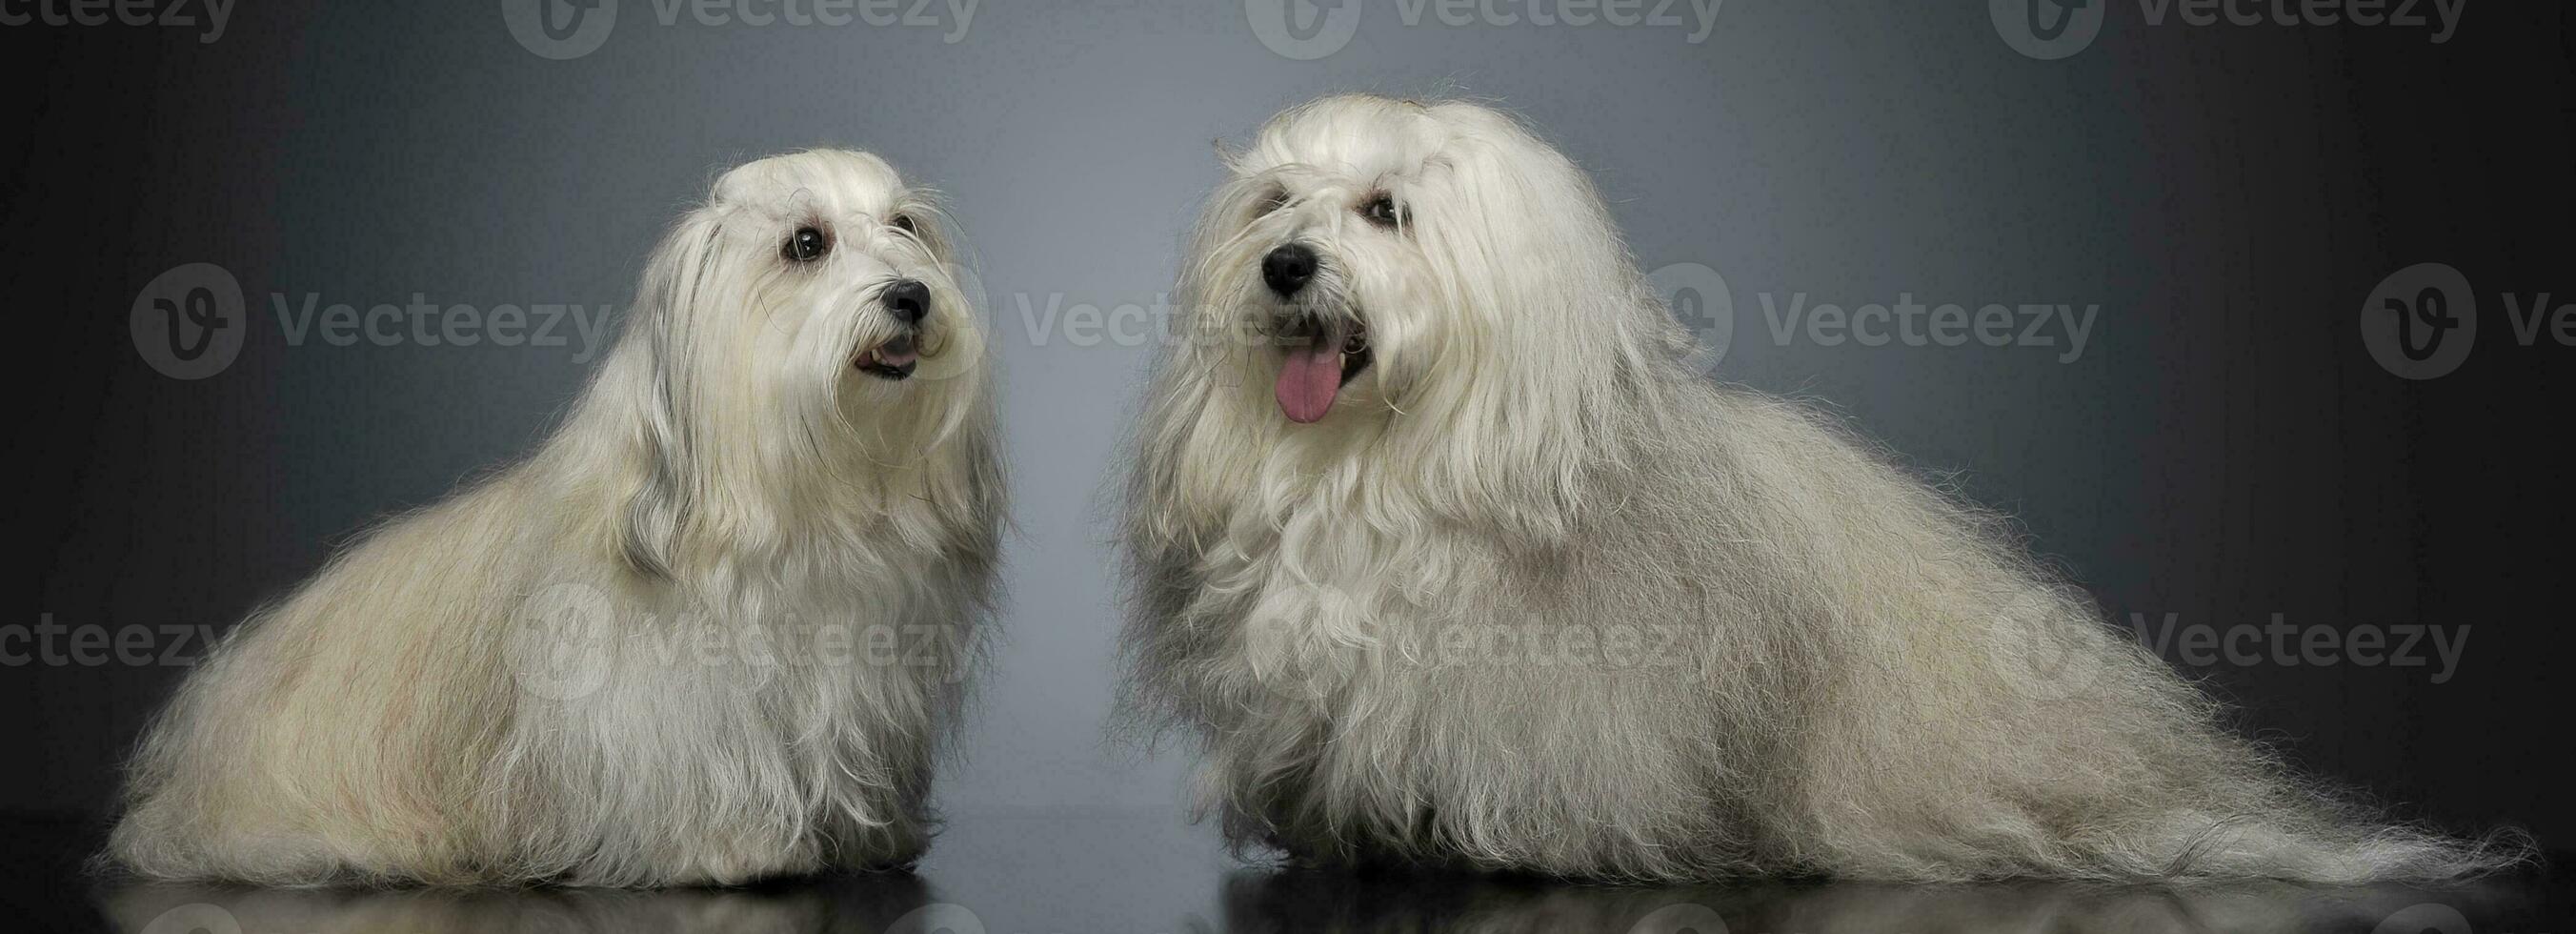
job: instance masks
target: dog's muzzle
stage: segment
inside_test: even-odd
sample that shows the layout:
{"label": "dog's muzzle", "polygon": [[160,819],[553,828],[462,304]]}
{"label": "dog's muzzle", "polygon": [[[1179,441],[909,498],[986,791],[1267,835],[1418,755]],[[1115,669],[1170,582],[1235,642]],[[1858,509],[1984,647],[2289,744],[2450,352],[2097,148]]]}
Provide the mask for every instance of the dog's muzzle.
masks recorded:
{"label": "dog's muzzle", "polygon": [[897,381],[909,378],[917,367],[920,356],[919,346],[924,324],[932,314],[933,306],[929,287],[918,280],[902,279],[889,284],[880,295],[879,302],[889,316],[901,324],[905,330],[885,342],[864,352],[853,364],[858,370],[879,378]]}
{"label": "dog's muzzle", "polygon": [[1284,351],[1275,389],[1276,400],[1289,420],[1302,424],[1322,420],[1329,412],[1341,389],[1368,368],[1372,360],[1365,318],[1328,294],[1334,290],[1312,286],[1323,269],[1323,258],[1311,247],[1301,243],[1288,243],[1270,250],[1259,263],[1263,284],[1281,303],[1260,322],[1263,331]]}

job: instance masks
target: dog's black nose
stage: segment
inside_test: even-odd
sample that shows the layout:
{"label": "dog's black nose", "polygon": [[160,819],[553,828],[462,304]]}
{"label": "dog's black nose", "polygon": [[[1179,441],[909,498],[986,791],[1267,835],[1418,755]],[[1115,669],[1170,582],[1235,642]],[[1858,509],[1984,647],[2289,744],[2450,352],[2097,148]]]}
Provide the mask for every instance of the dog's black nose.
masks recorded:
{"label": "dog's black nose", "polygon": [[929,315],[930,307],[930,292],[926,285],[916,280],[904,279],[889,285],[884,292],[883,302],[890,315],[907,324],[917,324]]}
{"label": "dog's black nose", "polygon": [[1317,268],[1318,258],[1313,250],[1301,244],[1288,244],[1275,249],[1265,256],[1262,265],[1263,279],[1269,288],[1283,298],[1293,296],[1311,280]]}

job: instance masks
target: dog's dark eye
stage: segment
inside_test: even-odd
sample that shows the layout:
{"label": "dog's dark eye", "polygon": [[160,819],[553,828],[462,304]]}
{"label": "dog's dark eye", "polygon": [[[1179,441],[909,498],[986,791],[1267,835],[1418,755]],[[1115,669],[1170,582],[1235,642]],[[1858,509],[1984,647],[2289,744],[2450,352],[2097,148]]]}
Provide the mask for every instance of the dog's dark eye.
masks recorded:
{"label": "dog's dark eye", "polygon": [[918,233],[916,222],[909,214],[897,213],[889,221],[892,226],[907,233]]}
{"label": "dog's dark eye", "polygon": [[1261,199],[1256,208],[1256,217],[1265,216],[1276,211],[1285,205],[1289,200],[1289,194],[1283,189],[1273,189]]}
{"label": "dog's dark eye", "polygon": [[1397,227],[1404,218],[1402,213],[1390,195],[1378,194],[1362,206],[1361,213],[1368,221],[1377,226],[1391,229]]}
{"label": "dog's dark eye", "polygon": [[782,255],[787,259],[798,262],[810,262],[820,259],[830,251],[831,237],[819,228],[809,226],[797,229],[787,241],[782,249]]}

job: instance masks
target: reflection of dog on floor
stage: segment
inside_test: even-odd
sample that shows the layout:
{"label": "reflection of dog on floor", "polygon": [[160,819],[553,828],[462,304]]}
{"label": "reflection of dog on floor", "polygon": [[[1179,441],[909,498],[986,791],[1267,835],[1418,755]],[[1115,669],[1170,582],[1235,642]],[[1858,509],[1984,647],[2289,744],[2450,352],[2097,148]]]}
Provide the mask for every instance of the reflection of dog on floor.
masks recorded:
{"label": "reflection of dog on floor", "polygon": [[982,929],[962,906],[939,903],[921,878],[904,872],[833,877],[793,884],[728,889],[690,888],[649,891],[585,888],[395,890],[369,891],[252,888],[188,884],[124,884],[99,892],[98,905],[114,930],[128,934],[175,932],[337,934],[638,934],[929,934],[942,930],[964,934]]}
{"label": "reflection of dog on floor", "polygon": [[[996,553],[1001,489],[977,317],[960,290],[937,209],[873,155],[822,150],[754,162],[722,176],[707,204],[684,217],[653,259],[625,334],[555,436],[527,461],[369,534],[291,596],[247,620],[187,682],[144,739],[108,857],[144,876],[296,884],[342,881],[623,885],[726,883],[837,866],[898,866],[923,850],[933,758],[976,648]],[[881,652],[886,636],[922,641],[939,643]]]}
{"label": "reflection of dog on floor", "polygon": [[1738,932],[1913,932],[1917,934],[1985,934],[2002,931],[2472,931],[2532,929],[2524,921],[2547,927],[2538,901],[2507,888],[2476,884],[2446,886],[2437,893],[2396,885],[2337,888],[2264,880],[2187,886],[2116,886],[2077,882],[2018,881],[1936,886],[1874,883],[1769,883],[1711,888],[1547,885],[1477,876],[1290,871],[1236,873],[1224,886],[1222,929],[1231,934],[1551,934],[1574,931],[1668,934]]}
{"label": "reflection of dog on floor", "polygon": [[2382,821],[2312,786],[2217,725],[2212,703],[2145,653],[2116,639],[2078,592],[2040,571],[1988,518],[1915,481],[1814,411],[1695,377],[1689,341],[1640,278],[1589,181],[1570,161],[1502,114],[1476,105],[1335,96],[1278,115],[1231,164],[1189,251],[1178,292],[1196,325],[1161,364],[1139,426],[1124,529],[1135,609],[1128,634],[1139,712],[1202,741],[1204,801],[1237,841],[1270,843],[1306,860],[1423,863],[1610,879],[1681,879],[1757,871],[1920,881],[2022,875],[2120,879],[2231,876],[2340,880],[2455,877],[2513,861],[2520,846],[2464,844]]}

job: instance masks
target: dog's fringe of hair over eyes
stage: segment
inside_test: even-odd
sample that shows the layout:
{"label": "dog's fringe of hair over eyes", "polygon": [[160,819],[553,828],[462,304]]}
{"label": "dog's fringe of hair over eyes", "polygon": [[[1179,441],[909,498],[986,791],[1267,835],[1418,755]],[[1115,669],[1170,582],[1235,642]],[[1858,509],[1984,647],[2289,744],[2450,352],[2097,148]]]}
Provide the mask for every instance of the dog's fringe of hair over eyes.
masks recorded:
{"label": "dog's fringe of hair over eyes", "polygon": [[[1257,342],[1182,340],[1159,362],[1131,441],[1121,532],[1126,590],[1124,728],[1145,738],[1183,736],[1201,753],[1200,804],[1239,846],[1269,846],[1303,861],[1447,865],[1600,880],[1674,881],[1757,872],[1926,882],[2022,876],[2121,881],[2262,877],[2329,882],[2455,879],[2528,860],[2530,838],[2507,830],[2468,842],[2388,820],[2352,796],[2295,775],[2275,753],[2229,734],[2219,705],[2101,621],[2089,598],[2030,559],[2001,519],[1953,500],[1813,408],[1704,380],[1688,364],[1693,342],[1646,286],[1583,172],[1506,115],[1476,104],[1341,96],[1287,110],[1233,157],[1184,261],[1175,299],[1213,333],[1262,308],[1261,253],[1291,239],[1317,247],[1324,266],[1310,290],[1367,321],[1377,361],[1316,425],[1290,426],[1265,392],[1281,356]],[[1454,656],[1444,637],[1498,627],[1544,635],[1622,628],[1667,640],[1640,665]],[[1354,227],[1345,207],[1369,191],[1391,193],[1411,215],[1404,231]]]}
{"label": "dog's fringe of hair over eyes", "polygon": [[[1004,502],[997,427],[979,323],[938,222],[911,236],[887,227],[887,214],[929,205],[876,157],[821,149],[753,162],[726,173],[658,248],[619,339],[559,428],[532,457],[365,534],[287,598],[256,612],[228,636],[148,729],[128,769],[124,813],[98,866],[152,878],[273,884],[729,884],[832,867],[888,867],[912,860],[936,828],[927,790],[984,656]],[[897,276],[930,288],[939,343],[903,385],[856,373],[858,358],[899,333],[872,297]],[[787,269],[780,244],[802,223],[838,224],[828,256]],[[858,655],[879,630],[899,634],[899,663]],[[850,639],[844,657],[827,656],[832,626]]]}

